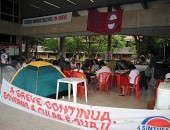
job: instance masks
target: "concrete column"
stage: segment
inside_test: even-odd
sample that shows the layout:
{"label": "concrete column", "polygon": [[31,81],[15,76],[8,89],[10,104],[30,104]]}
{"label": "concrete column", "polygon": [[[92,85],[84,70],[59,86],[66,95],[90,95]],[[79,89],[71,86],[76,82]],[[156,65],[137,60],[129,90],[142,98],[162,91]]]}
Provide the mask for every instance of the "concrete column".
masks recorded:
{"label": "concrete column", "polygon": [[12,35],[10,35],[10,44],[12,44]]}
{"label": "concrete column", "polygon": [[[91,43],[90,43],[90,36],[88,36],[88,40],[86,39],[86,42],[88,41],[89,43],[88,44],[90,45],[88,46],[88,58],[90,58],[90,48],[91,48]],[[87,37],[86,38],[87,38]]]}
{"label": "concrete column", "polygon": [[21,59],[22,55],[22,36],[20,35],[18,36],[16,36],[16,44],[19,44],[19,56]]}
{"label": "concrete column", "polygon": [[112,50],[112,46],[111,37],[113,35],[108,35],[108,47],[107,51],[111,51]]}
{"label": "concrete column", "polygon": [[[1,0],[0,1],[0,7],[1,7]],[[0,13],[1,11],[2,12],[1,8],[0,8]],[[1,13],[0,14],[0,20],[1,18]]]}
{"label": "concrete column", "polygon": [[[111,36],[112,35],[108,35],[108,46],[107,51],[111,51],[112,49]],[[112,11],[112,7],[108,7],[108,12],[111,12]]]}
{"label": "concrete column", "polygon": [[[0,1],[0,12],[3,12],[1,10],[1,0]],[[0,14],[0,21],[1,19],[1,13]]]}
{"label": "concrete column", "polygon": [[25,52],[26,56],[25,54],[26,58],[31,58],[30,50],[29,50],[31,39],[30,37],[27,37],[25,41]]}
{"label": "concrete column", "polygon": [[64,56],[65,58],[65,54],[64,51],[65,53],[64,43],[65,37],[60,37],[60,48],[59,46],[60,55]]}

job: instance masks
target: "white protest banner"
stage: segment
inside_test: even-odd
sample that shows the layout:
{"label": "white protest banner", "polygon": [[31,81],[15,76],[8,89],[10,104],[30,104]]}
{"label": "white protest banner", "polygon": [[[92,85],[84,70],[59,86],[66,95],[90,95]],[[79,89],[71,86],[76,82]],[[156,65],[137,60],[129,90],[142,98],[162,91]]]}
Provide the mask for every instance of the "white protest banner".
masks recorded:
{"label": "white protest banner", "polygon": [[72,17],[72,12],[68,12],[70,13],[66,13],[54,15],[39,17],[33,18],[23,19],[23,25],[24,27],[35,26],[47,25],[54,24],[69,22],[71,21]]}
{"label": "white protest banner", "polygon": [[1,92],[1,102],[24,111],[46,118],[50,119],[83,129],[90,130],[170,130],[170,110],[148,110],[132,109],[116,108],[106,107],[92,106],[69,102],[58,100],[50,99],[35,95],[18,88],[3,80]]}

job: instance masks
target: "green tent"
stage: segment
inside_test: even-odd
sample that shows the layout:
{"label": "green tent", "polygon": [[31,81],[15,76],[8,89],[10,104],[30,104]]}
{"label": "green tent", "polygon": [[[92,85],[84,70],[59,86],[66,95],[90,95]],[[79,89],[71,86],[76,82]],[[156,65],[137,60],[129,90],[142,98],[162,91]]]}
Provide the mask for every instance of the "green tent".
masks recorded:
{"label": "green tent", "polygon": [[[32,62],[26,66],[21,68],[14,76],[11,81],[11,85],[12,84],[24,90],[35,94],[38,95],[46,97],[48,96],[56,93],[57,79],[63,78],[65,77],[63,73],[50,63],[41,61],[34,61],[36,62]],[[65,83],[61,84],[59,91],[60,92],[67,90],[68,90],[67,84],[63,84]]]}
{"label": "green tent", "polygon": [[12,65],[4,64],[0,64],[0,86],[1,88],[3,78],[8,81],[10,81],[12,77],[13,77],[16,72],[16,69],[11,66]]}

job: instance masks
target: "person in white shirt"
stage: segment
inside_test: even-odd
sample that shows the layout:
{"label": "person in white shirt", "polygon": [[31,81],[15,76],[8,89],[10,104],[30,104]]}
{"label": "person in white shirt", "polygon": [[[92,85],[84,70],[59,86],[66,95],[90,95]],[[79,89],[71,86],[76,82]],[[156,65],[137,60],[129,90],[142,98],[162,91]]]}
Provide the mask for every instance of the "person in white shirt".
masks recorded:
{"label": "person in white shirt", "polygon": [[140,74],[139,72],[134,65],[132,67],[131,65],[131,70],[129,74],[129,78],[128,76],[129,80],[129,86],[133,86],[134,82],[136,76]]}
{"label": "person in white shirt", "polygon": [[[131,70],[127,78],[129,79],[129,83],[128,86],[133,86],[134,84],[135,77],[140,74],[139,72],[134,65],[130,65],[130,68]],[[121,94],[118,96],[125,96],[124,91],[124,87],[126,86],[121,86]]]}
{"label": "person in white shirt", "polygon": [[98,76],[100,73],[105,72],[111,73],[111,69],[110,68],[106,66],[104,62],[102,63],[101,61],[100,66],[101,64],[101,69],[100,69],[96,72],[96,76]]}
{"label": "person in white shirt", "polygon": [[76,67],[75,59],[72,59],[71,64],[70,62],[71,68],[71,69],[75,69]]}
{"label": "person in white shirt", "polygon": [[1,63],[3,64],[7,64],[8,62],[8,55],[6,53],[5,49],[3,47],[1,50]]}
{"label": "person in white shirt", "polygon": [[107,67],[105,63],[103,62],[105,61],[101,61],[100,64],[101,68],[97,71],[96,72],[96,76],[93,81],[92,85],[96,85],[98,81],[97,78],[97,76],[101,73],[105,72],[112,73],[112,72],[109,67]]}
{"label": "person in white shirt", "polygon": [[80,67],[80,63],[76,63],[76,68],[72,71],[75,71],[83,73],[84,72]]}

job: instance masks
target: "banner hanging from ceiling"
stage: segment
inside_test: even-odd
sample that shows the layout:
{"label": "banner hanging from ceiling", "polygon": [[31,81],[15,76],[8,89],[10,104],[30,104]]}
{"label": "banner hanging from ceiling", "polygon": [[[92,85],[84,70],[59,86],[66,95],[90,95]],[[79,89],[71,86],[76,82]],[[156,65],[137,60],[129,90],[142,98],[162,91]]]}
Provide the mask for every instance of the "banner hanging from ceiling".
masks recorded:
{"label": "banner hanging from ceiling", "polygon": [[54,24],[69,22],[71,21],[72,17],[72,12],[70,12],[68,13],[59,14],[55,15],[45,16],[41,17],[33,18],[24,19],[23,21],[23,25],[24,27],[35,26],[47,25]]}
{"label": "banner hanging from ceiling", "polygon": [[116,32],[120,32],[122,28],[122,18],[123,10],[119,10],[111,12],[99,12],[94,10],[90,10],[88,13],[87,30],[88,31],[97,33],[102,34],[112,34]]}

